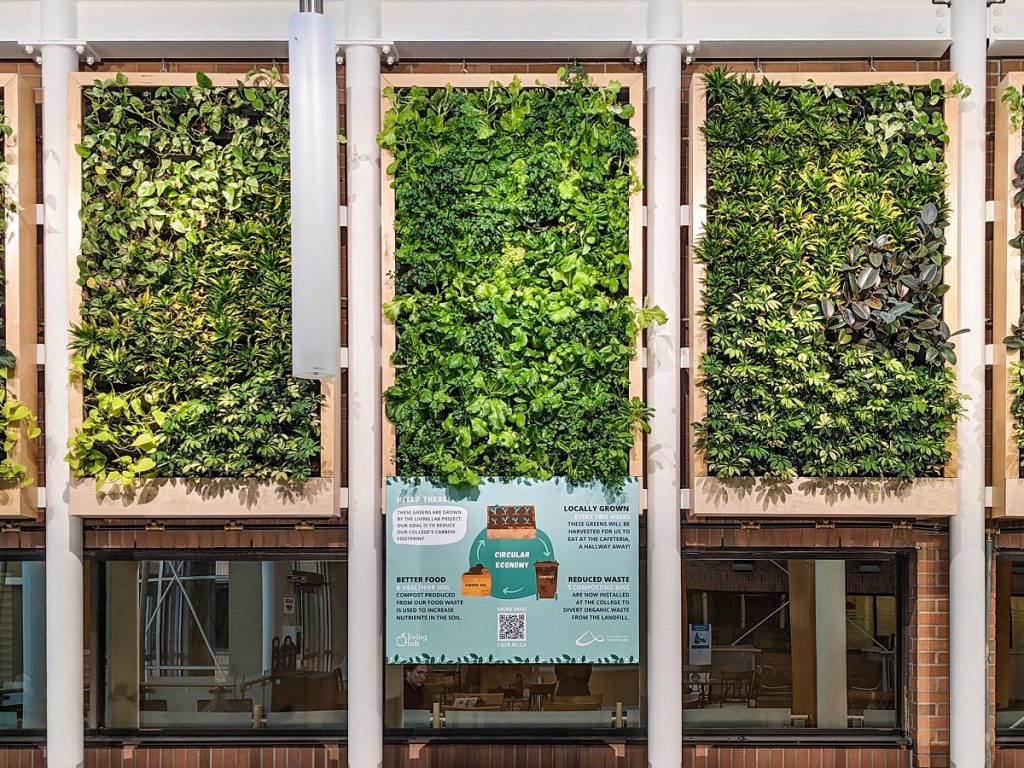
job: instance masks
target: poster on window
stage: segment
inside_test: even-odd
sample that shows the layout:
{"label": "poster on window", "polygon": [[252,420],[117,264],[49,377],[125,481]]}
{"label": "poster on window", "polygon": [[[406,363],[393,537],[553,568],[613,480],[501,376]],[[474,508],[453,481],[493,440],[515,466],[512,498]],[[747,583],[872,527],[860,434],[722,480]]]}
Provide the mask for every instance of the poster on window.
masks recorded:
{"label": "poster on window", "polygon": [[711,629],[711,624],[689,624],[689,664],[693,666],[703,666],[712,664]]}
{"label": "poster on window", "polygon": [[618,489],[597,483],[574,485],[561,480],[484,480],[478,488],[462,489],[392,476],[386,483],[386,655],[388,663],[637,663],[639,656],[639,482],[629,477]]}

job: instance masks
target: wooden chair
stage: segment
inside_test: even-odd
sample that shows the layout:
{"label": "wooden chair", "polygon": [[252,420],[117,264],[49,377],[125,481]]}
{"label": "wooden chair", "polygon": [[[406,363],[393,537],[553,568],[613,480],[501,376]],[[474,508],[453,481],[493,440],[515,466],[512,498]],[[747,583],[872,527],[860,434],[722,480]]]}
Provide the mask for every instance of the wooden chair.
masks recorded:
{"label": "wooden chair", "polygon": [[600,695],[595,696],[555,696],[553,700],[543,703],[542,708],[545,711],[596,711],[601,709],[603,697]]}
{"label": "wooden chair", "polygon": [[759,666],[752,692],[752,698],[758,707],[790,707],[792,702],[792,689],[790,684],[779,676],[771,665]]}
{"label": "wooden chair", "polygon": [[534,683],[529,686],[531,695],[531,707],[535,710],[541,710],[543,703],[552,701],[555,693],[557,682],[549,683]]}
{"label": "wooden chair", "polygon": [[718,706],[723,707],[725,703],[741,703],[749,707],[752,705],[752,693],[755,671],[751,670],[743,672],[724,670],[719,673],[717,682],[712,686],[716,695]]}

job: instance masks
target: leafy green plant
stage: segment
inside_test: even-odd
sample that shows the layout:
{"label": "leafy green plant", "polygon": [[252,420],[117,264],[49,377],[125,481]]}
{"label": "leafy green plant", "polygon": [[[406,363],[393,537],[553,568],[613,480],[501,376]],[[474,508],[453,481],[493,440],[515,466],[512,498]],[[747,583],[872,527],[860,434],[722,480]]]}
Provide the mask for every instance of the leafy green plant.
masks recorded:
{"label": "leafy green plant", "polygon": [[[0,349],[0,431],[0,483],[6,484],[28,485],[34,480],[27,475],[27,467],[12,460],[14,447],[20,438],[19,430],[24,429],[26,439],[35,440],[41,433],[34,414],[8,390],[6,383],[16,364],[15,355],[2,343]],[[7,216],[18,212],[19,208],[8,181],[9,168],[2,162],[4,145],[9,137],[13,135],[13,128],[5,118],[2,99],[0,99],[0,264],[5,256]],[[0,339],[5,339],[6,324],[3,317],[4,295],[4,278],[0,272]]]}
{"label": "leafy green plant", "polygon": [[[1018,359],[1009,364],[1010,389],[1015,397],[1010,408],[1016,419],[1015,430],[1021,457],[1020,469],[1024,475],[1024,364],[1019,357],[1020,350],[1024,348],[1024,314],[1021,314],[1016,325],[1011,325],[1011,334],[1003,339],[1003,344],[1018,354]],[[1024,97],[1020,90],[1011,87],[1004,90],[1002,101],[1010,104],[1010,119],[1013,127],[1018,130],[1024,123]],[[1019,207],[1024,206],[1024,152],[1014,161],[1012,186],[1016,190],[1012,202]],[[1020,231],[1008,244],[1018,250],[1024,250],[1024,231]]]}
{"label": "leafy green plant", "polygon": [[943,268],[948,261],[943,233],[947,220],[944,148],[949,139],[941,105],[946,95],[939,79],[924,88],[889,84],[852,88],[809,84],[795,88],[717,70],[707,73],[707,224],[695,256],[705,264],[703,321],[709,344],[700,365],[700,383],[707,397],[707,417],[694,427],[711,476],[741,475],[788,479],[798,476],[890,476],[906,478],[940,475],[950,455],[948,442],[961,408],[954,381],[952,333],[942,318]]}
{"label": "leafy green plant", "polygon": [[638,148],[628,122],[634,107],[620,101],[620,86],[594,87],[582,71],[561,72],[564,88],[524,88],[519,81],[469,91],[457,88],[385,90],[391,105],[378,141],[395,159],[388,168],[396,198],[395,298],[384,306],[385,318],[396,324],[395,383],[386,393],[386,415],[396,425],[398,474],[427,477],[458,485],[477,485],[483,475],[547,479],[558,474],[578,482],[597,479],[613,484],[625,478],[635,430],[646,430],[650,412],[641,401],[628,398],[628,368],[638,330],[666,319],[658,307],[636,307],[629,297],[629,198],[639,185],[630,163]]}
{"label": "leafy green plant", "polygon": [[1004,91],[1001,97],[1001,102],[1009,105],[1010,119],[1011,124],[1014,129],[1020,129],[1024,124],[1024,94],[1019,89],[1012,87],[1007,87]]}
{"label": "leafy green plant", "polygon": [[81,322],[72,329],[73,364],[82,381],[85,410],[83,425],[69,441],[68,461],[75,475],[130,484],[140,477],[303,479],[318,473],[321,397],[316,383],[290,377],[289,131],[287,90],[272,87],[277,72],[251,73],[235,87],[215,87],[201,72],[194,87],[132,88],[122,74],[84,90],[83,139],[77,150],[82,159],[82,241],[79,269]]}

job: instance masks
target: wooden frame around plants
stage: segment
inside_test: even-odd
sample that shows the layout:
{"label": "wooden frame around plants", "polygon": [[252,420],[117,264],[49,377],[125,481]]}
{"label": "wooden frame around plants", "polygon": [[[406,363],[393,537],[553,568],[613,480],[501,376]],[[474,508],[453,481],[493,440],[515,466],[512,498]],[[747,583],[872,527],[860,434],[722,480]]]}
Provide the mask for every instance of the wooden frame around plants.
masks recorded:
{"label": "wooden frame around plants", "polygon": [[1022,310],[1021,273],[1022,252],[1008,245],[1021,231],[1021,207],[1012,201],[1017,190],[1011,186],[1015,177],[1014,164],[1024,150],[1024,136],[1021,128],[1012,126],[1010,105],[1002,102],[1001,96],[1009,87],[1021,92],[1024,87],[1024,73],[1011,73],[1004,78],[996,90],[994,184],[993,263],[993,324],[992,461],[992,512],[994,516],[1024,516],[1024,483],[1020,470],[1020,452],[1017,440],[1017,421],[1012,411],[1013,398],[1010,365],[1020,355],[1008,349],[1001,341],[1011,333],[1011,326],[1016,325]]}
{"label": "wooden frame around plants", "polygon": [[[340,512],[336,461],[340,451],[336,381],[324,380],[322,384],[320,476],[290,483],[280,483],[268,480],[221,478],[159,478],[142,480],[126,490],[115,484],[107,484],[101,491],[93,478],[71,478],[70,509],[72,515],[84,517],[207,518],[295,517],[308,518],[337,516]],[[69,83],[68,156],[72,161],[69,166],[69,318],[72,325],[80,321],[81,288],[77,283],[82,230],[79,215],[82,185],[82,164],[74,146],[81,142],[83,91],[98,79],[94,73],[70,73]],[[164,86],[196,86],[196,74],[141,73],[127,75],[127,86],[142,89]],[[72,382],[69,398],[70,431],[73,435],[83,420],[83,393],[81,379]],[[244,74],[213,74],[208,76],[214,87],[235,87]],[[278,87],[257,84],[253,87]]]}
{"label": "wooden frame around plants", "polygon": [[[461,89],[483,89],[493,82],[506,86],[517,76],[523,88],[546,87],[559,87],[561,83],[556,73],[524,73],[483,74],[383,74],[381,80],[381,89],[388,87],[398,89],[416,86],[426,88],[442,88],[448,85]],[[628,101],[636,110],[629,121],[637,142],[637,154],[630,163],[642,186],[644,175],[644,80],[642,74],[589,74],[592,84],[600,88],[617,81],[628,94]],[[394,299],[395,291],[393,275],[395,267],[395,194],[391,186],[392,176],[381,173],[381,215],[382,303]],[[642,189],[631,193],[629,205],[629,254],[631,263],[628,293],[638,307],[643,305],[643,215]],[[397,341],[395,325],[382,317],[382,393],[395,382],[395,371],[391,359]],[[396,471],[396,437],[394,425],[387,417],[382,401],[382,426],[381,457],[384,476],[393,476]],[[642,336],[639,332],[635,341],[636,354],[629,363],[629,397],[643,397]],[[635,434],[629,461],[629,476],[641,476],[643,471],[643,434]],[[390,152],[382,149],[381,168],[387,168],[393,160]],[[381,120],[391,107],[390,102],[381,95]]]}
{"label": "wooden frame around plants", "polygon": [[[4,104],[4,115],[14,133],[3,141],[3,162],[7,165],[10,191],[19,207],[18,212],[7,212],[4,257],[6,346],[15,355],[16,367],[6,383],[8,391],[28,408],[34,416],[38,416],[37,306],[36,179],[36,127],[34,89],[25,78],[11,74],[0,75],[0,96]],[[19,435],[11,459],[24,466],[31,483],[24,487],[0,485],[0,517],[34,519],[39,517],[37,484],[39,465],[36,441],[28,438],[25,425],[18,427]]]}
{"label": "wooden frame around plants", "polygon": [[[694,447],[695,436],[692,422],[701,422],[706,414],[706,396],[698,384],[700,363],[707,348],[706,330],[702,318],[704,265],[695,259],[695,250],[703,233],[707,198],[707,147],[701,129],[706,119],[706,90],[702,71],[694,74],[691,86],[689,210],[691,214],[688,292],[691,335],[691,374],[689,378],[690,424],[687,431],[692,478],[690,514],[694,516],[834,518],[839,517],[941,517],[954,515],[957,507],[956,452],[945,466],[943,477],[918,478],[908,482],[890,478],[832,478],[798,477],[788,482],[758,477],[720,478],[708,475],[704,458]],[[945,252],[951,257],[943,272],[950,289],[943,298],[943,317],[951,328],[957,329],[957,274],[958,128],[959,98],[951,95],[944,100],[944,113],[950,139],[945,154],[949,223],[945,230],[946,241]],[[939,79],[948,90],[958,78],[951,72],[830,72],[810,73],[756,74],[757,81],[767,79],[787,87],[799,87],[809,83],[847,87],[864,87],[892,82],[919,88]]]}

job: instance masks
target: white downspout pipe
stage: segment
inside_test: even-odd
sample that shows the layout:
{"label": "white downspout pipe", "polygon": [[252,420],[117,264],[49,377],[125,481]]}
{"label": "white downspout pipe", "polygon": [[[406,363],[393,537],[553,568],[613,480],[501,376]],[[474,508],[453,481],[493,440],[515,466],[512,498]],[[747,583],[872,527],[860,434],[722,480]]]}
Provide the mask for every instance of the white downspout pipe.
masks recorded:
{"label": "white downspout pipe", "polygon": [[[349,709],[348,736],[348,763],[355,768],[378,768],[383,760],[383,692],[382,541],[381,388],[380,151],[375,139],[380,125],[380,50],[372,44],[354,44],[345,47],[348,226],[348,317],[350,365],[349,370],[349,433],[348,437],[349,483],[349,572],[348,657],[349,700],[360,705]],[[381,34],[380,0],[348,0],[346,7],[346,37],[351,40],[376,40]]]}
{"label": "white downspout pipe", "polygon": [[[678,768],[682,763],[682,632],[681,621],[680,440],[681,256],[680,207],[681,165],[681,46],[677,44],[656,44],[647,51],[647,256],[647,292],[653,303],[664,309],[669,322],[648,331],[647,402],[655,411],[647,444],[647,712],[649,765],[655,768]],[[681,4],[676,0],[649,0],[647,32],[653,40],[678,40],[682,33]]]}
{"label": "white downspout pipe", "polygon": [[69,220],[78,213],[68,209],[68,74],[78,69],[78,56],[73,46],[63,43],[77,37],[76,9],[73,0],[43,0],[41,4],[41,30],[43,39],[56,42],[42,44],[44,247],[44,268],[46,448],[46,552],[47,764],[53,768],[76,768],[84,764],[84,686],[83,553],[81,520],[69,517],[69,468],[64,459],[68,438],[69,376],[68,353],[69,333],[67,253]]}
{"label": "white downspout pipe", "polygon": [[959,324],[970,331],[960,338],[957,351],[959,390],[969,396],[957,431],[959,488],[958,511],[950,523],[950,759],[952,768],[975,768],[986,765],[987,720],[986,709],[988,676],[986,634],[987,623],[985,555],[985,340],[984,335],[985,265],[986,59],[987,13],[985,0],[952,0],[951,67],[973,92],[961,102],[958,140],[960,192],[956,211],[959,227]]}

